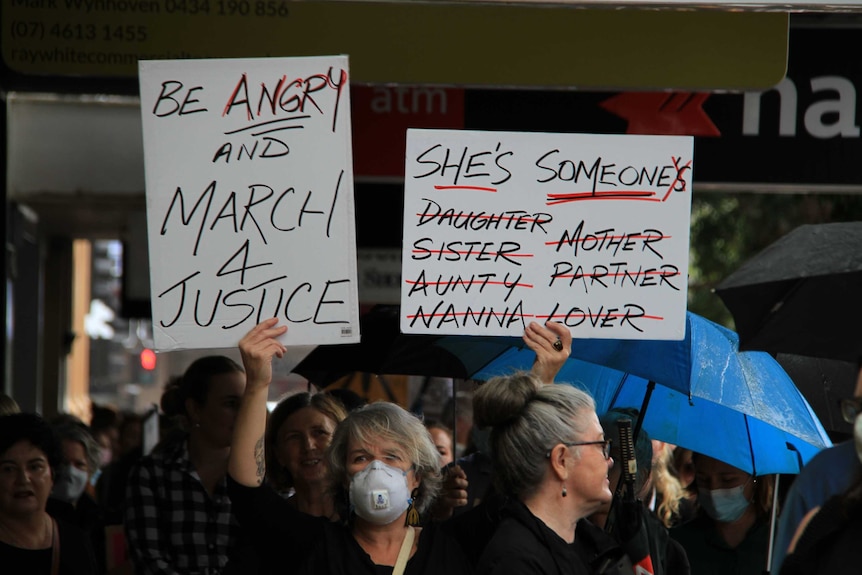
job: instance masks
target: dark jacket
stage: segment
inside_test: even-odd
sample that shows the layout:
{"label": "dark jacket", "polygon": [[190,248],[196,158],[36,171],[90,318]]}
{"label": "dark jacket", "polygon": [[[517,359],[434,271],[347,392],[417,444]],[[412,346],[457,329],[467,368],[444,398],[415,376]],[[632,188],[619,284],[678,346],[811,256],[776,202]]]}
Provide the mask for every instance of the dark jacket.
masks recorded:
{"label": "dark jacket", "polygon": [[625,550],[634,564],[643,566],[645,572],[661,575],[690,575],[691,570],[687,555],[681,544],[671,538],[668,530],[655,514],[650,511],[641,501],[627,501],[617,498],[614,502],[611,512],[614,516],[613,527],[613,536]]}
{"label": "dark jacket", "polygon": [[97,567],[96,572],[101,574],[106,572],[105,527],[104,513],[95,500],[85,491],[79,499],[76,506],[52,497],[47,498],[46,510],[52,517],[77,526],[89,540],[92,551],[95,558]]}
{"label": "dark jacket", "polygon": [[[530,512],[524,504],[516,500],[509,500],[500,508],[498,525],[479,560],[477,570],[478,575],[591,575],[598,572],[611,573],[610,569],[618,569],[622,553],[618,546],[599,529],[585,520],[578,522],[574,544],[566,542]],[[598,571],[600,564],[603,570]]]}
{"label": "dark jacket", "polygon": [[827,574],[831,575],[858,574],[862,569],[862,504],[847,505],[841,496],[835,496],[828,500],[821,509],[812,519],[797,543],[795,552],[787,556],[781,566],[780,575],[816,575]]}
{"label": "dark jacket", "polygon": [[[228,490],[236,517],[254,542],[264,572],[284,574],[291,573],[306,575],[375,575],[392,569],[374,564],[369,556],[357,542],[348,526],[299,512],[267,484],[256,487],[243,486],[228,476]],[[459,542],[438,525],[433,524],[422,528],[415,553],[406,564],[405,575],[470,575],[472,570]]]}

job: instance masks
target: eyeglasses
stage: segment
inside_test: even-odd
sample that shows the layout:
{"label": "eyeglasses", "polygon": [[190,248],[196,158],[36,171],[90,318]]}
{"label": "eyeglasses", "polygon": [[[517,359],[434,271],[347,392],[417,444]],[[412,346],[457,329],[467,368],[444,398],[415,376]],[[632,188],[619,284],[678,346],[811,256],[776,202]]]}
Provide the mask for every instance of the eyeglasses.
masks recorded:
{"label": "eyeglasses", "polygon": [[862,411],[862,398],[855,398],[853,399],[842,399],[840,402],[841,414],[846,423],[853,424],[856,418]]}
{"label": "eyeglasses", "polygon": [[[602,454],[605,460],[609,459],[612,443],[612,439],[607,439],[603,440],[586,442],[560,442],[567,447],[579,446],[598,445],[602,445]],[[546,458],[551,458],[551,449],[546,454]]]}

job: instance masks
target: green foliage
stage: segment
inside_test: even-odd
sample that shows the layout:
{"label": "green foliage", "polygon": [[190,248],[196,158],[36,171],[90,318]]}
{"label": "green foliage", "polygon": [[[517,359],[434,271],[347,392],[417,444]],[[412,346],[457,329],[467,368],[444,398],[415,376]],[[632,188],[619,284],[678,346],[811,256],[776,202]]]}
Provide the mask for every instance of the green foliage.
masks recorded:
{"label": "green foliage", "polygon": [[782,236],[801,225],[832,222],[862,220],[862,195],[725,193],[704,193],[693,195],[692,207],[689,275],[689,310],[733,329],[732,317],[718,296],[711,290],[746,261]]}

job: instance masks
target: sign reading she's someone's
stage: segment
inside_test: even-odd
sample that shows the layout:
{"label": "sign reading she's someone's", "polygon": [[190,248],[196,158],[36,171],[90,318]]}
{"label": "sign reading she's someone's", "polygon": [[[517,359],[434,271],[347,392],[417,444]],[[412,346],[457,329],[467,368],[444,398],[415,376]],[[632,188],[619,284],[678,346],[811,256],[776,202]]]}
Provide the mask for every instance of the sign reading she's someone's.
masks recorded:
{"label": "sign reading she's someone's", "polygon": [[144,139],[148,230],[155,343],[158,350],[233,347],[249,329],[265,318],[276,317],[289,326],[284,343],[318,344],[358,342],[359,336],[348,64],[346,57],[145,61],[139,64]]}
{"label": "sign reading she's someone's", "polygon": [[575,337],[633,339],[683,339],[685,327],[693,155],[692,137],[409,130],[407,139],[401,317],[401,330],[410,333],[493,335],[520,335],[529,322],[559,321],[569,327]]}

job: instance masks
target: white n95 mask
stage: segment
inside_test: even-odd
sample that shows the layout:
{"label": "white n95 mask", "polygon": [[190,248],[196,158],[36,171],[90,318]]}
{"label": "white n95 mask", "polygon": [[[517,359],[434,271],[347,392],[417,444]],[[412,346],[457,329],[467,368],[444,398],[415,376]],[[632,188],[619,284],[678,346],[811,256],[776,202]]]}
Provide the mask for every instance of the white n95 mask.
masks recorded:
{"label": "white n95 mask", "polygon": [[75,503],[82,494],[86,487],[88,480],[88,473],[73,466],[69,465],[58,474],[52,490],[52,495],[58,499],[70,503]]}
{"label": "white n95 mask", "polygon": [[406,511],[412,501],[407,483],[407,472],[385,464],[378,460],[373,460],[366,468],[355,474],[351,480],[349,488],[349,497],[351,506],[357,515],[365,520],[378,525],[385,525],[393,522]]}

